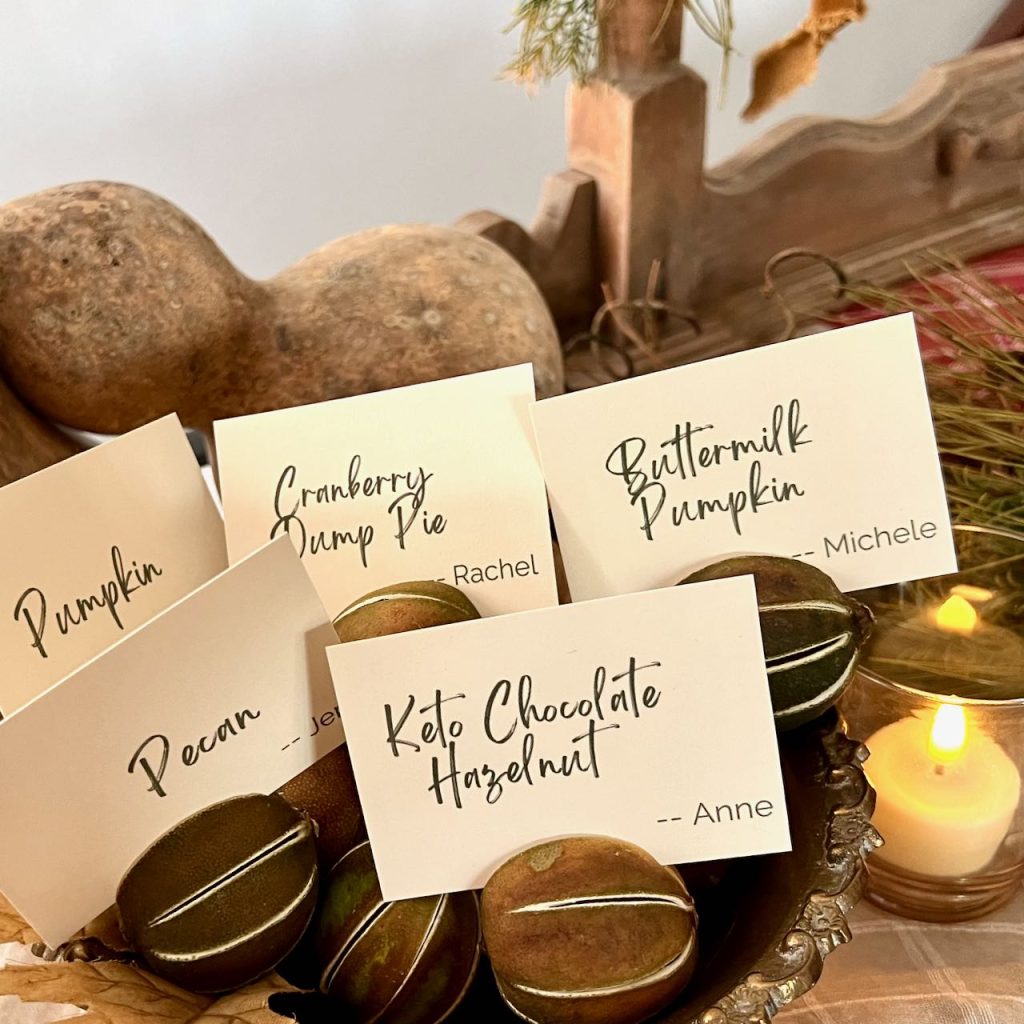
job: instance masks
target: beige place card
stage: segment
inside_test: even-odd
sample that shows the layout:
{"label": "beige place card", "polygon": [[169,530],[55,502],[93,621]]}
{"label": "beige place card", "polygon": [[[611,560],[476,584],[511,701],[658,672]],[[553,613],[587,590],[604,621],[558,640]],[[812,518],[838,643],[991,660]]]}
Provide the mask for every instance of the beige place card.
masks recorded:
{"label": "beige place card", "polygon": [[89,659],[227,567],[223,525],[177,417],[171,415],[0,489],[0,715],[7,716]]}
{"label": "beige place card", "polygon": [[50,946],[58,945],[112,903],[123,872],[150,843],[172,825],[208,804],[240,794],[274,791],[343,741],[324,649],[337,640],[316,591],[287,540],[281,539],[240,562],[155,618],[0,724],[0,823],[0,889]]}
{"label": "beige place card", "polygon": [[336,401],[221,421],[215,427],[229,556],[233,562],[274,536],[289,535],[333,616],[370,590],[400,582],[437,579],[462,589],[485,615],[549,606],[557,602],[546,494],[529,423],[528,407],[535,395],[532,367],[524,365]]}
{"label": "beige place card", "polygon": [[535,404],[533,418],[561,549],[573,598],[579,600],[672,585],[694,569],[733,554],[762,553],[803,559],[825,571],[847,591],[955,572],[955,551],[913,319],[907,314],[676,368]]}
{"label": "beige place card", "polygon": [[607,834],[638,843],[666,864],[789,850],[791,844],[752,578],[748,576],[476,621],[333,646],[328,654],[383,893],[390,900],[481,887],[502,860],[536,841],[567,834]]}

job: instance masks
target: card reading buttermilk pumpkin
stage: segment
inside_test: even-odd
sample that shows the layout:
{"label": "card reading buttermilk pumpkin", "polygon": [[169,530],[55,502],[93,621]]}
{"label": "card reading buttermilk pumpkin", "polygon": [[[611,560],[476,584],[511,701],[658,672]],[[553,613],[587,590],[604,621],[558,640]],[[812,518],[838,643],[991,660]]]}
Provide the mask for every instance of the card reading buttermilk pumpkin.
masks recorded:
{"label": "card reading buttermilk pumpkin", "polygon": [[845,592],[956,571],[955,551],[913,319],[907,314],[671,369],[535,404],[533,419],[570,590],[577,601],[673,584],[695,569],[734,554],[762,553],[804,559],[829,574]]}
{"label": "card reading buttermilk pumpkin", "polygon": [[337,638],[314,588],[287,539],[279,539],[213,579],[22,708],[0,726],[0,823],[0,889],[49,946],[56,946],[112,904],[123,872],[164,831],[207,805],[241,794],[274,792],[343,741],[324,649]]}
{"label": "card reading buttermilk pumpkin", "polygon": [[444,626],[333,646],[328,655],[383,894],[388,901],[482,886],[497,866],[515,852],[545,838],[574,834],[606,834],[634,842],[667,864],[790,850],[787,815],[752,577],[747,576]]}
{"label": "card reading buttermilk pumpkin", "polygon": [[227,567],[223,525],[177,417],[170,415],[7,486],[0,493],[0,717],[7,716],[107,647]]}
{"label": "card reading buttermilk pumpkin", "polygon": [[289,535],[333,617],[370,590],[404,581],[435,579],[461,588],[484,615],[548,606],[557,602],[546,494],[527,413],[535,395],[532,367],[523,365],[323,403],[220,421],[215,426],[229,555],[233,562],[274,536]]}

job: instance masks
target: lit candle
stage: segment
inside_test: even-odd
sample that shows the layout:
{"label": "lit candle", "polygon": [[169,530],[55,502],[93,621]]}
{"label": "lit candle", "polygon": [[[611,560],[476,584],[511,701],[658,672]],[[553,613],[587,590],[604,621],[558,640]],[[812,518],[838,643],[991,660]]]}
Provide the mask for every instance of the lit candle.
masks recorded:
{"label": "lit candle", "polygon": [[982,619],[976,607],[984,607],[996,597],[992,590],[957,583],[941,604],[909,616],[900,610],[881,615],[864,660],[865,667],[902,684],[939,694],[955,693],[964,698],[997,700],[1024,697],[1024,637],[1010,629]]}
{"label": "lit candle", "polygon": [[871,755],[864,768],[878,795],[873,822],[886,843],[879,856],[896,867],[930,876],[954,877],[972,874],[988,865],[1007,835],[1021,795],[1021,776],[1003,749],[989,737],[969,727],[962,705],[941,704],[933,718],[909,717],[883,727],[866,742]]}

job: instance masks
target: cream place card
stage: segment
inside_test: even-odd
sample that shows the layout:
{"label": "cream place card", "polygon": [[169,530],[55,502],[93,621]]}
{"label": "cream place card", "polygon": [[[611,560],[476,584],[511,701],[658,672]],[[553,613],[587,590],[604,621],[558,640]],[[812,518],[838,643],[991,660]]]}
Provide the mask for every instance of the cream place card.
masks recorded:
{"label": "cream place card", "polygon": [[502,860],[541,839],[571,834],[607,834],[638,843],[666,864],[789,850],[790,841],[777,744],[763,657],[752,577],[748,576],[464,623],[333,646],[328,653],[383,894],[389,900],[481,887]]}
{"label": "cream place card", "polygon": [[229,557],[233,562],[270,538],[286,534],[292,539],[332,616],[372,589],[410,580],[437,579],[463,589],[484,615],[548,606],[557,602],[546,495],[529,424],[528,408],[535,396],[532,367],[525,365],[313,405],[222,421],[215,425]]}
{"label": "cream place card", "polygon": [[1,489],[0,493],[0,716],[5,717],[95,655],[227,567],[223,525],[177,417],[170,415]]}
{"label": "cream place card", "polygon": [[0,816],[4,838],[0,846],[0,889],[50,946],[58,945],[113,902],[118,882],[131,862],[163,831],[208,804],[236,795],[274,791],[343,741],[324,649],[337,639],[315,590],[288,541],[282,538],[232,567],[119,642],[0,724]]}
{"label": "cream place card", "polygon": [[913,319],[908,314],[672,369],[535,404],[533,418],[567,576],[574,599],[580,600],[671,585],[696,568],[733,554],[761,553],[805,559],[830,575],[847,591],[955,572],[955,551]]}

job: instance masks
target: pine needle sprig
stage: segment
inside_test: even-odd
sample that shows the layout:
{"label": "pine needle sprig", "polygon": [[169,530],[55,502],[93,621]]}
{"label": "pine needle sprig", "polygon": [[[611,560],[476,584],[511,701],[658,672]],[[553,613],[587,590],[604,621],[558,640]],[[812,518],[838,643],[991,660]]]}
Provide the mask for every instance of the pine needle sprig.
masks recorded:
{"label": "pine needle sprig", "polygon": [[530,85],[549,80],[568,71],[576,81],[585,81],[591,74],[596,63],[598,31],[597,16],[597,0],[521,0],[515,12],[513,22],[506,31],[520,30],[519,49],[506,71],[511,76]]}
{"label": "pine needle sprig", "polygon": [[940,257],[928,257],[924,263],[910,269],[915,284],[905,293],[858,282],[843,284],[843,295],[869,309],[885,315],[913,311],[920,330],[941,345],[942,357],[927,362],[926,373],[936,437],[941,454],[950,508],[954,521],[1024,532],[1024,297],[979,273]]}
{"label": "pine needle sprig", "polygon": [[[519,0],[507,32],[520,31],[520,41],[516,55],[505,70],[508,76],[532,86],[568,72],[577,83],[586,82],[596,70],[600,12],[597,0]],[[655,40],[665,28],[672,13],[681,2],[700,30],[723,49],[722,86],[724,91],[730,56],[734,51],[732,44],[734,26],[732,0],[666,0],[663,15],[653,34]]]}

